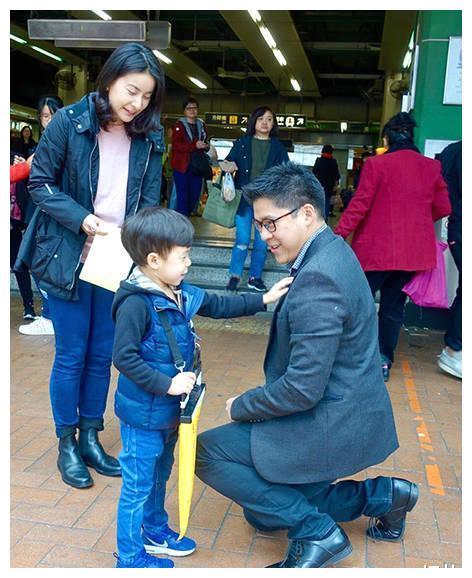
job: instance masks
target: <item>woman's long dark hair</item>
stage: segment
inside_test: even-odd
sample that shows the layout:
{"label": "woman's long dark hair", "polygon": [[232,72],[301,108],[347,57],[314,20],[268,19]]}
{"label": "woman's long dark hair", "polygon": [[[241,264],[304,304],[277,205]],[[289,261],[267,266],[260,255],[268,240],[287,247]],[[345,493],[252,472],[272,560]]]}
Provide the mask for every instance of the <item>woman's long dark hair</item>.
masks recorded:
{"label": "woman's long dark hair", "polygon": [[413,117],[408,113],[404,112],[400,112],[392,117],[384,126],[382,132],[382,137],[386,138],[388,142],[388,152],[394,152],[400,150],[414,150],[419,152],[413,141],[413,132],[417,124]]}
{"label": "woman's long dark hair", "polygon": [[260,106],[255,109],[251,114],[249,120],[246,134],[253,136],[256,131],[256,122],[259,117],[263,116],[266,112],[270,112],[273,116],[274,121],[273,128],[269,134],[270,138],[278,136],[278,128],[276,116],[272,110],[272,109],[266,106]]}
{"label": "woman's long dark hair", "polygon": [[100,126],[105,129],[107,125],[113,118],[113,113],[109,102],[107,89],[117,79],[127,74],[134,73],[148,72],[155,80],[155,85],[148,106],[130,122],[124,125],[128,136],[142,134],[146,135],[160,127],[160,115],[165,87],[165,81],[163,72],[157,58],[147,46],[136,43],[127,43],[114,50],[102,68],[97,78],[97,88],[98,94],[95,101],[96,111]]}

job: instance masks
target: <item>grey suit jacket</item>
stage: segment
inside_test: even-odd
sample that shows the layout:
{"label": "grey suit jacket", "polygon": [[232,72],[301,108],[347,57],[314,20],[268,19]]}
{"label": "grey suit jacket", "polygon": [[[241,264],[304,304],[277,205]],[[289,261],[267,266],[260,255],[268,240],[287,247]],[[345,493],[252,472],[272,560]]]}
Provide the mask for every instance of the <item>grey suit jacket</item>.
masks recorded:
{"label": "grey suit jacket", "polygon": [[261,476],[274,483],[304,483],[333,480],[350,475],[383,461],[399,447],[390,399],[381,373],[376,312],[373,298],[365,276],[356,257],[348,245],[328,228],[314,238],[287,294],[279,303],[274,313],[264,364],[266,384],[246,392],[233,401],[231,412],[233,420],[253,422],[251,437],[251,452],[256,469]]}

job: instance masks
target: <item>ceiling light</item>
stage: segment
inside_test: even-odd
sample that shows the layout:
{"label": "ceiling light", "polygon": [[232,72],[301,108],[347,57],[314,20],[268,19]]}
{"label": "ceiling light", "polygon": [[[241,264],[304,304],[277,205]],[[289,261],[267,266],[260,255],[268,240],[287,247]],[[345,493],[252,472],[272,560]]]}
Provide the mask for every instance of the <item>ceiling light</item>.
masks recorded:
{"label": "ceiling light", "polygon": [[193,83],[200,88],[205,89],[207,89],[207,86],[197,79],[189,76],[188,78],[193,82],[191,83]]}
{"label": "ceiling light", "polygon": [[31,45],[31,48],[36,51],[45,55],[51,58],[60,62],[61,62],[64,60],[58,56],[47,51],[43,49],[33,45]]}
{"label": "ceiling light", "polygon": [[409,44],[408,46],[409,50],[413,51],[414,45],[414,31],[413,31],[410,39]]}
{"label": "ceiling light", "polygon": [[112,17],[102,10],[92,10],[95,14],[104,20],[108,21],[113,19],[112,18]]}
{"label": "ceiling light", "polygon": [[294,88],[295,91],[300,91],[301,89],[300,85],[296,79],[295,78],[291,78],[290,80],[293,88]]}
{"label": "ceiling light", "polygon": [[258,22],[261,21],[261,17],[259,12],[256,10],[247,10],[254,21],[254,22]]}
{"label": "ceiling light", "polygon": [[407,67],[408,69],[411,64],[412,60],[412,53],[411,51],[407,51],[407,52],[405,55],[402,66],[406,69]]}
{"label": "ceiling light", "polygon": [[272,48],[276,48],[276,44],[274,39],[271,34],[268,28],[264,26],[260,26],[259,28],[262,34],[268,45]]}
{"label": "ceiling light", "polygon": [[167,64],[171,64],[172,62],[172,60],[157,50],[153,50],[153,52],[157,58],[161,60],[165,63]]}
{"label": "ceiling light", "polygon": [[287,63],[283,55],[279,49],[274,49],[273,52],[276,58],[281,66],[285,66]]}
{"label": "ceiling light", "polygon": [[27,44],[27,41],[12,34],[10,34],[10,39],[15,41],[21,44]]}

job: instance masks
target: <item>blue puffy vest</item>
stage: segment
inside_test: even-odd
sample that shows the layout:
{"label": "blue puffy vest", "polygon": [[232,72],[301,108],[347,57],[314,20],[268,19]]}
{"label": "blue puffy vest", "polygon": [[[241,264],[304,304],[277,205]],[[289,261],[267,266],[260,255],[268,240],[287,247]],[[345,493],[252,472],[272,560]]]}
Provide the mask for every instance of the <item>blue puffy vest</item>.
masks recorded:
{"label": "blue puffy vest", "polygon": [[[173,377],[179,372],[175,367],[165,331],[160,322],[157,309],[165,309],[185,363],[184,371],[191,371],[193,362],[196,335],[191,326],[191,320],[201,307],[205,293],[202,289],[191,285],[182,284],[183,311],[179,309],[177,305],[164,296],[143,291],[142,296],[146,302],[151,318],[151,324],[147,334],[143,337],[140,350],[140,356],[152,367],[171,377]],[[125,376],[120,373],[115,397],[115,413],[120,420],[134,427],[153,430],[158,429],[173,429],[179,426],[180,403],[180,396],[165,395],[164,397],[158,396],[146,391]]]}

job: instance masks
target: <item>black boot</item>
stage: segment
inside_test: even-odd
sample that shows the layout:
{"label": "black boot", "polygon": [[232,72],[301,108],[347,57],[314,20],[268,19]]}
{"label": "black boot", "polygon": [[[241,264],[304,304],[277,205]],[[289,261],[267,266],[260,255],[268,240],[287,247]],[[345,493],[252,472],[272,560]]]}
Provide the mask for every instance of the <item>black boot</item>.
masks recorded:
{"label": "black boot", "polygon": [[367,532],[368,537],[374,540],[385,541],[400,541],[404,535],[406,518],[407,513],[413,509],[417,502],[419,495],[419,489],[416,484],[400,478],[392,478],[392,507],[390,511],[378,517],[371,518]]}
{"label": "black boot", "polygon": [[102,475],[116,477],[121,476],[121,468],[118,460],[112,456],[106,454],[98,438],[98,433],[96,428],[81,429],[79,431],[79,443],[80,453],[84,461],[88,466],[93,468]]}
{"label": "black boot", "polygon": [[282,561],[266,567],[271,568],[323,568],[337,563],[351,554],[352,550],[352,546],[347,536],[341,527],[337,526],[328,536],[319,540],[303,540],[295,539],[290,542],[286,558]]}
{"label": "black boot", "polygon": [[75,434],[71,434],[60,438],[59,443],[59,454],[57,464],[59,470],[63,481],[70,486],[81,489],[89,487],[93,485],[93,480],[80,454]]}

